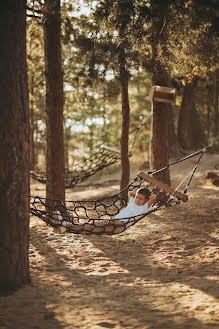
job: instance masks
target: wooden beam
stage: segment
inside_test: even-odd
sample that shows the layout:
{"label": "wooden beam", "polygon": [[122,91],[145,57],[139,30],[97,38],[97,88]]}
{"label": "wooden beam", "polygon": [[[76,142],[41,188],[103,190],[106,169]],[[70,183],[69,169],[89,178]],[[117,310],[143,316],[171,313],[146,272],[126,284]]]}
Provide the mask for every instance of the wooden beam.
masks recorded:
{"label": "wooden beam", "polygon": [[106,145],[102,144],[101,147],[101,148],[109,151],[114,153],[121,154],[120,150],[110,147]]}
{"label": "wooden beam", "polygon": [[137,175],[137,177],[144,179],[145,181],[149,183],[153,186],[156,186],[159,190],[163,190],[165,193],[169,193],[171,195],[176,197],[184,202],[186,202],[188,199],[188,195],[185,194],[178,191],[176,191],[171,187],[162,182],[161,182],[153,177],[152,177],[148,175],[144,172],[138,172]]}
{"label": "wooden beam", "polygon": [[[118,149],[113,148],[103,144],[99,147],[105,150],[107,150],[113,153],[115,153],[119,155],[121,155],[121,151]],[[132,155],[132,153],[133,152],[129,151],[129,157],[133,156]]]}

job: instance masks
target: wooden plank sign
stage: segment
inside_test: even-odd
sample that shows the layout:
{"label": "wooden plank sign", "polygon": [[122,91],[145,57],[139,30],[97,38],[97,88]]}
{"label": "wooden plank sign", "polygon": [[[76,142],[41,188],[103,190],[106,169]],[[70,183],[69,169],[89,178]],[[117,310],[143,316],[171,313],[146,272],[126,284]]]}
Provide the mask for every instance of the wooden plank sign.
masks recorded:
{"label": "wooden plank sign", "polygon": [[150,93],[150,97],[153,102],[158,102],[171,103],[175,103],[176,99],[176,90],[177,89],[173,88],[158,86],[153,86],[151,89]]}

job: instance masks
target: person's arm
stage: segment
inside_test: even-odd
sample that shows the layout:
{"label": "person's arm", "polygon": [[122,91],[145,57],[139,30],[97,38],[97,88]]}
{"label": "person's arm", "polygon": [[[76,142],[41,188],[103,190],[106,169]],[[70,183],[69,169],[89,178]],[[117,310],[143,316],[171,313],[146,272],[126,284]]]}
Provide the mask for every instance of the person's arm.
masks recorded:
{"label": "person's arm", "polygon": [[152,194],[147,202],[148,208],[151,208],[149,207],[156,203],[156,195],[154,194]]}
{"label": "person's arm", "polygon": [[136,193],[136,191],[129,191],[128,194],[128,199],[132,198],[130,197],[135,197]]}

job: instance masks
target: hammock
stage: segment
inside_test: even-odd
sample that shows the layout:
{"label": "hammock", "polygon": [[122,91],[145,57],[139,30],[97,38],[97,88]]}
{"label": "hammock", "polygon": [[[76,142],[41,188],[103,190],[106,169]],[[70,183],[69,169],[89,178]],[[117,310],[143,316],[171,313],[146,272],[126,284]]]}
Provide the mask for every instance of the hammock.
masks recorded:
{"label": "hammock", "polygon": [[[77,184],[82,182],[99,171],[105,168],[114,164],[119,161],[121,157],[120,150],[112,147],[102,144],[96,153],[91,154],[89,158],[85,159],[78,163],[73,167],[71,171],[67,170],[65,172],[65,188],[71,188]],[[40,171],[30,171],[30,174],[33,179],[38,181],[38,182],[46,184],[46,172]],[[131,131],[130,134],[136,132],[131,145],[130,148],[129,156],[131,156],[133,147],[141,128],[147,121],[150,118],[151,114],[148,117],[142,121],[138,127]]]}
{"label": "hammock", "polygon": [[[77,184],[82,182],[99,171],[119,161],[120,159],[120,151],[105,145],[102,145],[99,150],[95,153],[91,155],[89,159],[85,159],[79,163],[74,166],[72,171],[66,170],[65,173],[65,187],[68,188],[72,187]],[[46,184],[46,172],[37,172],[31,171],[30,173],[31,177],[39,182]]]}
{"label": "hammock", "polygon": [[[30,203],[30,211],[33,215],[38,217],[48,224],[57,229],[59,233],[70,232],[74,233],[87,234],[95,233],[96,234],[118,234],[124,231],[129,227],[133,225],[146,216],[155,211],[188,201],[187,191],[200,161],[203,155],[214,141],[205,148],[174,162],[162,168],[148,172],[139,172],[130,184],[124,189],[113,196],[98,200],[78,201],[66,201],[46,199],[38,196],[32,196]],[[156,202],[153,206],[152,210],[146,213],[117,220],[114,218],[126,204],[126,200],[127,192],[140,187],[144,183],[151,192],[156,194]],[[200,155],[196,165],[175,189],[154,178],[153,175],[175,164],[195,156]],[[189,180],[183,192],[178,191],[181,186],[189,177]]]}
{"label": "hammock", "polygon": [[[124,189],[114,196],[99,200],[81,201],[64,201],[47,199],[36,196],[37,197],[32,196],[30,204],[30,212],[34,215],[40,218],[48,224],[58,229],[57,232],[62,233],[66,232],[89,234],[93,233],[100,234],[117,234],[122,232],[150,213],[162,208],[178,203],[187,201],[188,196],[178,191],[176,191],[167,185],[162,183],[143,172],[139,172],[134,180]],[[147,183],[146,187],[153,190],[156,189],[157,199],[159,200],[153,207],[153,209],[145,214],[141,214],[136,216],[123,218],[119,220],[115,220],[114,218],[126,204],[126,199],[127,191],[138,188],[142,185],[143,181]]]}

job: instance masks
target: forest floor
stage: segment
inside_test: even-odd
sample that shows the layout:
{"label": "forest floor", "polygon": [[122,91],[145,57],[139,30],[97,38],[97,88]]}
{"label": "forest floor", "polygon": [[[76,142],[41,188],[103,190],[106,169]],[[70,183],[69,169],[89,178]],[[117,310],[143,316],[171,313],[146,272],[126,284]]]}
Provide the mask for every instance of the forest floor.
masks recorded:
{"label": "forest floor", "polygon": [[[38,219],[31,217],[30,226],[30,262],[31,284],[23,287],[11,295],[0,298],[0,329],[102,329],[106,328],[125,329],[219,329],[219,275],[218,223],[219,215],[219,187],[213,185],[206,177],[206,172],[219,168],[219,155],[206,153],[203,157],[191,184],[188,202],[159,211],[143,219],[121,234],[110,236],[102,235],[58,234]],[[107,194],[113,194],[119,190],[119,174],[112,177],[99,177],[97,183],[93,179],[91,185],[83,184],[67,191],[66,200],[80,200],[91,197],[100,197]],[[192,158],[175,166],[170,167],[172,186],[177,186],[178,182],[186,176],[196,163],[196,159]],[[32,183],[31,188],[32,195],[45,195],[45,187],[41,184]]]}

